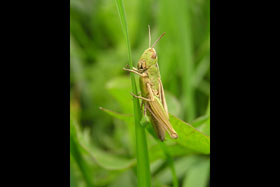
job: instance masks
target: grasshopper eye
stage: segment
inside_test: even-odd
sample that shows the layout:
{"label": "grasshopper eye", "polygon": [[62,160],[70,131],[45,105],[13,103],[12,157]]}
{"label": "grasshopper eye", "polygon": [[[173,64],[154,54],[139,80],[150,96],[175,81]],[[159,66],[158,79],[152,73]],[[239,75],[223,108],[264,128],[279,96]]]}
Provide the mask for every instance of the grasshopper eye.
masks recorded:
{"label": "grasshopper eye", "polygon": [[155,52],[153,53],[152,54],[151,58],[154,59],[156,59],[156,53]]}

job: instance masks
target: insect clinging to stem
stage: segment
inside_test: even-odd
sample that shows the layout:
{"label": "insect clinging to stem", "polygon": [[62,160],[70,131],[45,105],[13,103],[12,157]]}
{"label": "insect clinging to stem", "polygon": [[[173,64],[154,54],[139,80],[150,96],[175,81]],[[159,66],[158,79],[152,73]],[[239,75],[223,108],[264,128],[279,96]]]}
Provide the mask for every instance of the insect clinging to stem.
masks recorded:
{"label": "insect clinging to stem", "polygon": [[169,116],[162,83],[158,63],[158,58],[156,53],[155,46],[158,42],[165,34],[165,32],[154,42],[151,47],[151,36],[150,27],[148,24],[149,34],[149,48],[145,50],[138,61],[137,68],[132,67],[132,69],[122,68],[125,70],[136,74],[140,76],[139,82],[141,93],[140,97],[131,93],[134,97],[142,100],[141,105],[141,110],[144,105],[144,115],[147,114],[159,139],[164,142],[165,138],[165,131],[167,131],[171,138],[175,139],[179,137],[176,132],[173,128],[169,121]]}

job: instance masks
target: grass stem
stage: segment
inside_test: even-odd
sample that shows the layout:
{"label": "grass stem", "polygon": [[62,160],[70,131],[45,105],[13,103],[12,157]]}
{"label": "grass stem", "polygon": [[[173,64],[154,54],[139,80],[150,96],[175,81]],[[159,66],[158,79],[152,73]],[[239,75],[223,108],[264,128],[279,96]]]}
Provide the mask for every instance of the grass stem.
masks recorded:
{"label": "grass stem", "polygon": [[[142,116],[138,99],[137,99],[133,97],[134,116],[135,122],[136,145],[137,167],[137,183],[139,187],[150,187],[151,185],[151,179],[148,152],[146,139],[145,128],[140,125],[140,121]],[[127,46],[128,52],[129,64],[132,68],[133,65],[132,60],[131,49],[129,40],[127,23],[125,13],[123,0],[115,0],[116,2],[119,15],[122,26],[122,28],[125,38]],[[132,91],[135,94],[137,94],[137,89],[134,74],[132,73],[131,72],[130,77],[131,77]]]}

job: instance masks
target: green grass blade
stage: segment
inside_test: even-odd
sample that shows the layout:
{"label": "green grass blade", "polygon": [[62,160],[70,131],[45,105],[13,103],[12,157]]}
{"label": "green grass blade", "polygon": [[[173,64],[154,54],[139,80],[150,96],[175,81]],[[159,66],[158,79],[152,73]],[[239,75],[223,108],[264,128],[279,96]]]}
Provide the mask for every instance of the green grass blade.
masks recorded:
{"label": "green grass blade", "polygon": [[[133,98],[134,114],[135,118],[135,125],[136,143],[137,165],[137,182],[138,186],[143,187],[147,187],[151,186],[151,179],[149,162],[147,146],[145,130],[140,124],[141,116],[141,114],[139,102],[136,98]],[[127,24],[124,8],[124,5],[123,0],[115,0],[116,2],[117,7],[120,19],[122,25],[122,29],[125,37],[128,50],[129,65],[133,67],[132,59],[131,50],[128,33]],[[131,76],[132,92],[137,95],[137,89],[134,74],[131,73],[130,76]]]}

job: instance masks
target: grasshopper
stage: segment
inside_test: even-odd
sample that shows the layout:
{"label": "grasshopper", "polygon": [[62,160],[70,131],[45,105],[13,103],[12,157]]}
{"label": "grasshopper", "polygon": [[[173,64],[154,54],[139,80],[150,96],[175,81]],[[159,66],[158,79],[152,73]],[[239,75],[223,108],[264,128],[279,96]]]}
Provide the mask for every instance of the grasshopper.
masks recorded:
{"label": "grasshopper", "polygon": [[154,48],[157,42],[163,37],[165,33],[162,34],[155,42],[151,47],[151,37],[150,26],[148,26],[149,32],[149,48],[144,51],[137,64],[137,68],[133,67],[131,69],[123,68],[123,70],[131,72],[136,74],[140,76],[139,81],[140,85],[141,95],[139,96],[135,95],[131,93],[134,97],[142,100],[141,105],[141,111],[144,105],[144,114],[148,116],[158,137],[161,141],[165,141],[165,131],[167,131],[171,138],[177,138],[178,136],[176,132],[173,128],[169,121],[169,117],[168,110],[165,98],[163,86],[161,80],[159,68],[158,63],[158,58],[156,52]]}

